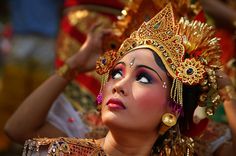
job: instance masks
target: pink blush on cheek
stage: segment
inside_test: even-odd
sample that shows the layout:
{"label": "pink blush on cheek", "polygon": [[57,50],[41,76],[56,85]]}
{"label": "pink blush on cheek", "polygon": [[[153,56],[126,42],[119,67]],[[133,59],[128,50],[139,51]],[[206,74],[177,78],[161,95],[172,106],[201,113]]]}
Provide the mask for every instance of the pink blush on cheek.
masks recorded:
{"label": "pink blush on cheek", "polygon": [[151,110],[161,110],[165,107],[167,106],[167,98],[166,100],[165,95],[160,95],[160,94],[158,95],[156,91],[155,94],[152,90],[151,92],[147,92],[144,94],[140,94],[142,93],[137,92],[135,98],[134,96],[136,102],[135,103],[141,108],[139,109],[148,110],[146,111]]}

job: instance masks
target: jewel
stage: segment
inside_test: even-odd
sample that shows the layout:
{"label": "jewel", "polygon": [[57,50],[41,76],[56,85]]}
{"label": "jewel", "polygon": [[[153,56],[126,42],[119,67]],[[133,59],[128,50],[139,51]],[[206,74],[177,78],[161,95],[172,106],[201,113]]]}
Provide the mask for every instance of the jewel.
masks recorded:
{"label": "jewel", "polygon": [[164,50],[164,47],[163,46],[159,46],[159,50],[162,51]]}
{"label": "jewel", "polygon": [[100,92],[97,97],[96,100],[96,104],[99,105],[102,103],[102,98],[103,100],[102,93]]}
{"label": "jewel", "polygon": [[68,120],[69,123],[72,123],[76,120],[72,117],[69,117]]}
{"label": "jewel", "polygon": [[165,52],[164,50],[163,55],[167,57],[168,55],[166,51]]}
{"label": "jewel", "polygon": [[138,46],[137,45],[135,41],[132,45],[134,47]]}
{"label": "jewel", "polygon": [[146,42],[149,46],[150,44],[151,46],[152,42],[151,40],[147,40]]}
{"label": "jewel", "polygon": [[160,26],[161,22],[158,22],[160,23],[156,23],[154,26],[154,29],[158,29]]}
{"label": "jewel", "polygon": [[172,62],[171,58],[167,58],[167,61],[170,65]]}
{"label": "jewel", "polygon": [[187,73],[188,75],[192,75],[193,74],[193,70],[194,69],[191,68],[187,69]]}
{"label": "jewel", "polygon": [[171,65],[171,67],[173,70],[177,68],[173,65]]}
{"label": "jewel", "polygon": [[103,57],[101,61],[103,62],[101,63],[105,65],[106,63],[106,59],[104,58]]}

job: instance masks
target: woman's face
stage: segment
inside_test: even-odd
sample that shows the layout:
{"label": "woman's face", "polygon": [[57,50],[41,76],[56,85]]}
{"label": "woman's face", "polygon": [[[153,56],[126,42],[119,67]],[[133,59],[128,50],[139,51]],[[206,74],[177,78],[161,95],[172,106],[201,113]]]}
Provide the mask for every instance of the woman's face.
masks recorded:
{"label": "woman's face", "polygon": [[[168,109],[167,103],[167,99],[169,94],[169,87],[168,79],[166,74],[156,63],[153,56],[152,52],[148,49],[139,49],[131,52],[126,55],[120,60],[118,61],[109,75],[108,81],[104,87],[103,91],[102,114],[102,119],[105,124],[109,127],[119,128],[123,128],[129,130],[136,130],[138,129],[142,131],[155,130],[159,124],[162,116]],[[167,87],[166,89],[165,84]]]}

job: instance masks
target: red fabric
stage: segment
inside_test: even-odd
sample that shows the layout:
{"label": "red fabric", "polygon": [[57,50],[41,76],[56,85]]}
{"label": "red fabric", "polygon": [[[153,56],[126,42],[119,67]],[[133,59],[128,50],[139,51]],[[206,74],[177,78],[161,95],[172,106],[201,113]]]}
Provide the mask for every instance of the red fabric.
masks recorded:
{"label": "red fabric", "polygon": [[206,128],[208,124],[209,120],[208,118],[202,120],[197,124],[196,124],[192,122],[189,123],[189,125],[190,129],[188,131],[184,132],[184,135],[191,137],[197,136],[201,135]]}
{"label": "red fabric", "polygon": [[206,21],[206,19],[204,11],[203,10],[201,11],[195,16],[194,20],[201,21],[199,22],[205,23]]}
{"label": "red fabric", "polygon": [[[79,83],[79,84],[87,89],[95,96],[97,96],[99,92],[100,88],[100,81],[94,77],[89,75],[83,74],[79,74],[75,79],[75,81]],[[57,68],[61,67],[64,63],[63,61],[58,58],[55,61],[56,68]]]}
{"label": "red fabric", "polygon": [[76,78],[75,80],[80,84],[86,88],[95,96],[97,96],[99,92],[100,88],[100,81],[95,78],[92,76],[91,76],[84,74],[79,74]]}
{"label": "red fabric", "polygon": [[69,36],[73,38],[79,42],[82,43],[86,40],[86,35],[82,33],[74,26],[70,25],[70,23],[68,18],[67,16],[63,18],[61,24],[61,28],[65,33],[69,34]]}
{"label": "red fabric", "polygon": [[216,31],[216,37],[220,38],[220,41],[219,41],[222,52],[221,58],[222,64],[226,64],[231,58],[235,57],[235,42],[233,38],[233,35],[228,31],[224,29],[217,28]]}

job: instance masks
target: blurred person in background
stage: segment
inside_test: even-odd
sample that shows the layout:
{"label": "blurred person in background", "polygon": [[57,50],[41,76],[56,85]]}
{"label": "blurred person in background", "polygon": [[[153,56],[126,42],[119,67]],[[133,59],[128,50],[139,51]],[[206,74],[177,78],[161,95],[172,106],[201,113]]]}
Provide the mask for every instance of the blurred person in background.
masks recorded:
{"label": "blurred person in background", "polygon": [[[38,94],[39,99],[35,99],[31,102],[24,101],[18,109],[8,121],[5,127],[5,130],[10,137],[17,142],[23,142],[29,138],[39,136],[56,137],[60,136],[83,137],[97,138],[105,135],[106,131],[105,127],[101,125],[100,118],[95,106],[94,103],[100,87],[100,80],[94,71],[80,74],[72,81],[71,81],[61,94],[53,99],[44,98]],[[96,31],[102,31],[99,29],[104,29],[111,28],[112,22],[116,20],[118,15],[120,15],[125,3],[119,0],[114,1],[106,0],[99,1],[91,0],[67,0],[64,1],[63,16],[61,20],[60,30],[57,41],[56,48],[56,68],[59,68],[63,66],[66,59],[78,51],[87,38],[87,35],[92,28],[90,27],[97,23],[98,25]],[[95,43],[91,48],[96,47],[100,47],[102,43]],[[32,118],[28,118],[30,114]],[[55,89],[52,85],[51,87]]]}

